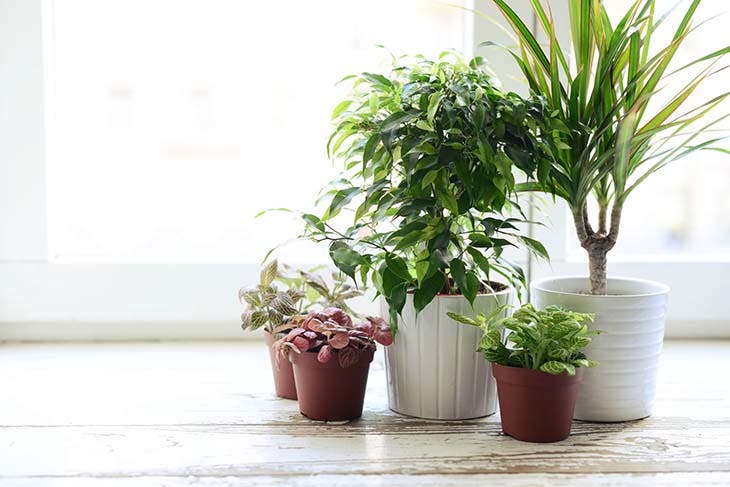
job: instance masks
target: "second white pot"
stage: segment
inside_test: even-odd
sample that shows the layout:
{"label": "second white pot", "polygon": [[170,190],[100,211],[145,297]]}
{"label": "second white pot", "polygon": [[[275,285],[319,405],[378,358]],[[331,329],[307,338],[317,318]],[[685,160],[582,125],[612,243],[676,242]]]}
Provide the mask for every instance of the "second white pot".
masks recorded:
{"label": "second white pot", "polygon": [[[491,373],[491,365],[476,351],[483,332],[477,328],[457,323],[446,315],[448,311],[469,315],[476,312],[488,315],[499,306],[512,303],[515,291],[511,288],[495,294],[477,296],[473,309],[463,296],[440,295],[416,316],[412,295],[409,295],[398,324],[398,330],[394,343],[385,349],[385,355],[389,405],[392,410],[405,415],[429,419],[458,420],[483,417],[496,412],[496,385]],[[381,316],[388,316],[387,303],[381,299]]]}
{"label": "second white pot", "polygon": [[654,402],[658,364],[663,342],[666,308],[669,289],[666,285],[646,280],[623,278],[608,278],[608,295],[595,295],[585,294],[590,285],[587,277],[558,277],[539,280],[531,284],[532,303],[539,309],[552,305],[559,305],[575,311],[595,313],[595,320],[591,327],[601,331],[585,350],[587,357],[599,361],[599,366],[587,370],[579,389],[574,418],[582,420],[605,422],[625,421],[643,418],[651,414]]}

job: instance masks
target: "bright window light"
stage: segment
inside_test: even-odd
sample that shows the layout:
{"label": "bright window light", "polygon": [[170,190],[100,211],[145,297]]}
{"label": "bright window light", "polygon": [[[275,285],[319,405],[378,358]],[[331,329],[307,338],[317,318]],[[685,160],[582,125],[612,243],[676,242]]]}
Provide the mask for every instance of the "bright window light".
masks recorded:
{"label": "bright window light", "polygon": [[467,13],[452,2],[370,0],[366,2],[322,1],[245,2],[238,0],[66,0],[53,2],[49,17],[51,37],[47,76],[49,91],[48,191],[50,256],[54,262],[258,262],[269,248],[296,234],[300,223],[291,217],[252,218],[260,210],[273,207],[309,208],[318,190],[337,171],[326,158],[325,143],[331,128],[328,116],[341,93],[334,84],[347,73],[387,68],[390,54],[423,53],[431,56],[447,48],[463,49]]}

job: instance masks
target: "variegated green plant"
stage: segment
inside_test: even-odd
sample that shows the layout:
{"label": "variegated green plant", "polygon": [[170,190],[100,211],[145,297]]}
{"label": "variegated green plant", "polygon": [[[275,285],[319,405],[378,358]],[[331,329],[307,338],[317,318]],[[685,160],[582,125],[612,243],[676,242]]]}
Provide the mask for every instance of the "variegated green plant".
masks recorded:
{"label": "variegated green plant", "polygon": [[330,284],[315,268],[307,271],[293,268],[285,264],[279,264],[277,260],[272,260],[261,269],[259,283],[254,287],[239,289],[239,299],[247,306],[241,316],[243,330],[253,330],[263,327],[270,333],[278,333],[291,328],[288,324],[296,316],[305,314],[315,309],[338,308],[345,310],[349,314],[354,314],[346,301],[362,295],[362,291],[356,289],[346,276],[340,272],[333,272]]}
{"label": "variegated green plant", "polygon": [[307,270],[295,269],[283,264],[277,280],[284,283],[290,288],[298,289],[304,293],[303,302],[304,310],[309,311],[313,308],[338,308],[344,310],[347,314],[357,316],[356,312],[347,304],[349,300],[363,295],[363,291],[354,286],[352,280],[340,271],[332,271],[330,280],[324,278],[322,271],[323,266]]}
{"label": "variegated green plant", "polygon": [[[611,21],[601,0],[568,0],[572,49],[559,43],[560,31],[554,22],[549,6],[544,0],[530,0],[532,11],[529,19],[522,19],[505,0],[493,0],[515,34],[517,47],[510,50],[534,94],[544,97],[552,115],[545,125],[545,141],[554,155],[553,163],[541,161],[536,180],[522,185],[517,189],[548,192],[565,200],[571,210],[578,239],[589,256],[591,293],[607,294],[606,257],[617,241],[623,208],[629,195],[646,179],[668,163],[702,149],[728,150],[717,146],[717,133],[710,129],[729,115],[725,113],[706,119],[730,93],[709,94],[702,102],[693,102],[690,95],[701,93],[706,80],[728,67],[723,58],[730,50],[726,39],[717,39],[718,45],[707,47],[707,53],[678,67],[675,57],[685,42],[702,23],[692,26],[700,1],[673,2],[675,8],[683,4],[687,6],[667,45],[657,45],[657,33],[668,26],[669,13],[656,12],[656,0],[634,0],[618,22]],[[597,224],[591,224],[586,205],[592,193],[598,207]],[[691,79],[675,90],[671,86],[679,73],[692,73]],[[531,32],[533,14],[539,31]],[[659,107],[657,94],[668,102]],[[546,41],[543,45],[537,39],[543,35]]]}
{"label": "variegated green plant", "polygon": [[[488,361],[506,366],[532,369],[554,374],[566,373],[574,376],[576,367],[594,367],[598,363],[589,359],[580,351],[590,343],[592,338],[597,332],[589,330],[584,322],[593,320],[593,315],[574,312],[555,306],[549,306],[544,310],[537,310],[530,304],[526,304],[514,312],[511,317],[500,319],[494,318],[502,313],[504,307],[500,307],[488,317],[478,314],[473,318],[452,312],[447,313],[452,319],[465,324],[481,328],[484,333],[478,351],[482,352]],[[505,344],[503,338],[504,330],[508,331]]]}
{"label": "variegated green plant", "polygon": [[295,286],[291,286],[285,289],[279,289],[276,282],[279,271],[279,266],[277,260],[272,260],[261,269],[260,276],[260,281],[256,287],[239,289],[239,299],[247,305],[241,316],[243,330],[253,330],[263,327],[270,333],[282,331],[291,318],[301,313],[302,300],[305,296],[305,292]]}

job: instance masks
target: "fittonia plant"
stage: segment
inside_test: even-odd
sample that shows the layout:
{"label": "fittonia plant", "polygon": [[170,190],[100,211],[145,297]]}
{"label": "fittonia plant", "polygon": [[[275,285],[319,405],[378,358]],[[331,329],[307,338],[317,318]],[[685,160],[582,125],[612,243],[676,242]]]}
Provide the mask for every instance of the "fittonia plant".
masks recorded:
{"label": "fittonia plant", "polygon": [[[488,317],[479,314],[472,318],[456,313],[447,313],[451,318],[462,323],[481,328],[484,332],[479,348],[487,360],[500,365],[538,370],[552,374],[560,374],[565,372],[574,376],[576,367],[594,367],[598,363],[589,359],[580,351],[591,342],[592,338],[597,332],[589,330],[585,322],[593,321],[593,315],[569,311],[556,306],[549,306],[544,310],[537,310],[530,304],[525,304],[510,317],[497,320],[493,318],[504,310],[500,308]],[[505,330],[507,330],[507,345],[502,338]]]}
{"label": "fittonia plant", "polygon": [[363,323],[354,324],[352,319],[344,310],[337,308],[327,308],[321,311],[314,312],[302,317],[298,317],[294,320],[296,325],[287,335],[276,342],[274,346],[281,356],[291,352],[295,353],[316,352],[319,363],[327,363],[335,356],[342,368],[347,368],[358,362],[360,351],[372,350],[376,349],[376,342],[386,346],[391,344],[393,340],[389,325],[381,318],[368,316]]}

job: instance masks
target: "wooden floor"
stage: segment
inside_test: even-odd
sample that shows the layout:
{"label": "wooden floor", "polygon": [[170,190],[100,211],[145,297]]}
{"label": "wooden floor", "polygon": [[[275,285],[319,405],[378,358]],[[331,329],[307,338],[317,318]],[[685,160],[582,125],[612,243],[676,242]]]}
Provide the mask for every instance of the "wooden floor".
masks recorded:
{"label": "wooden floor", "polygon": [[665,347],[655,417],[625,424],[595,424],[576,422],[571,438],[560,443],[540,445],[519,442],[501,434],[498,417],[462,422],[426,421],[398,416],[388,410],[381,363],[373,363],[363,419],[347,424],[321,424],[300,416],[296,402],[274,398],[265,349],[258,343],[0,345],[0,486],[157,486],[292,485],[296,486],[365,485],[506,485],[645,486],[730,485],[730,342],[668,342]]}

